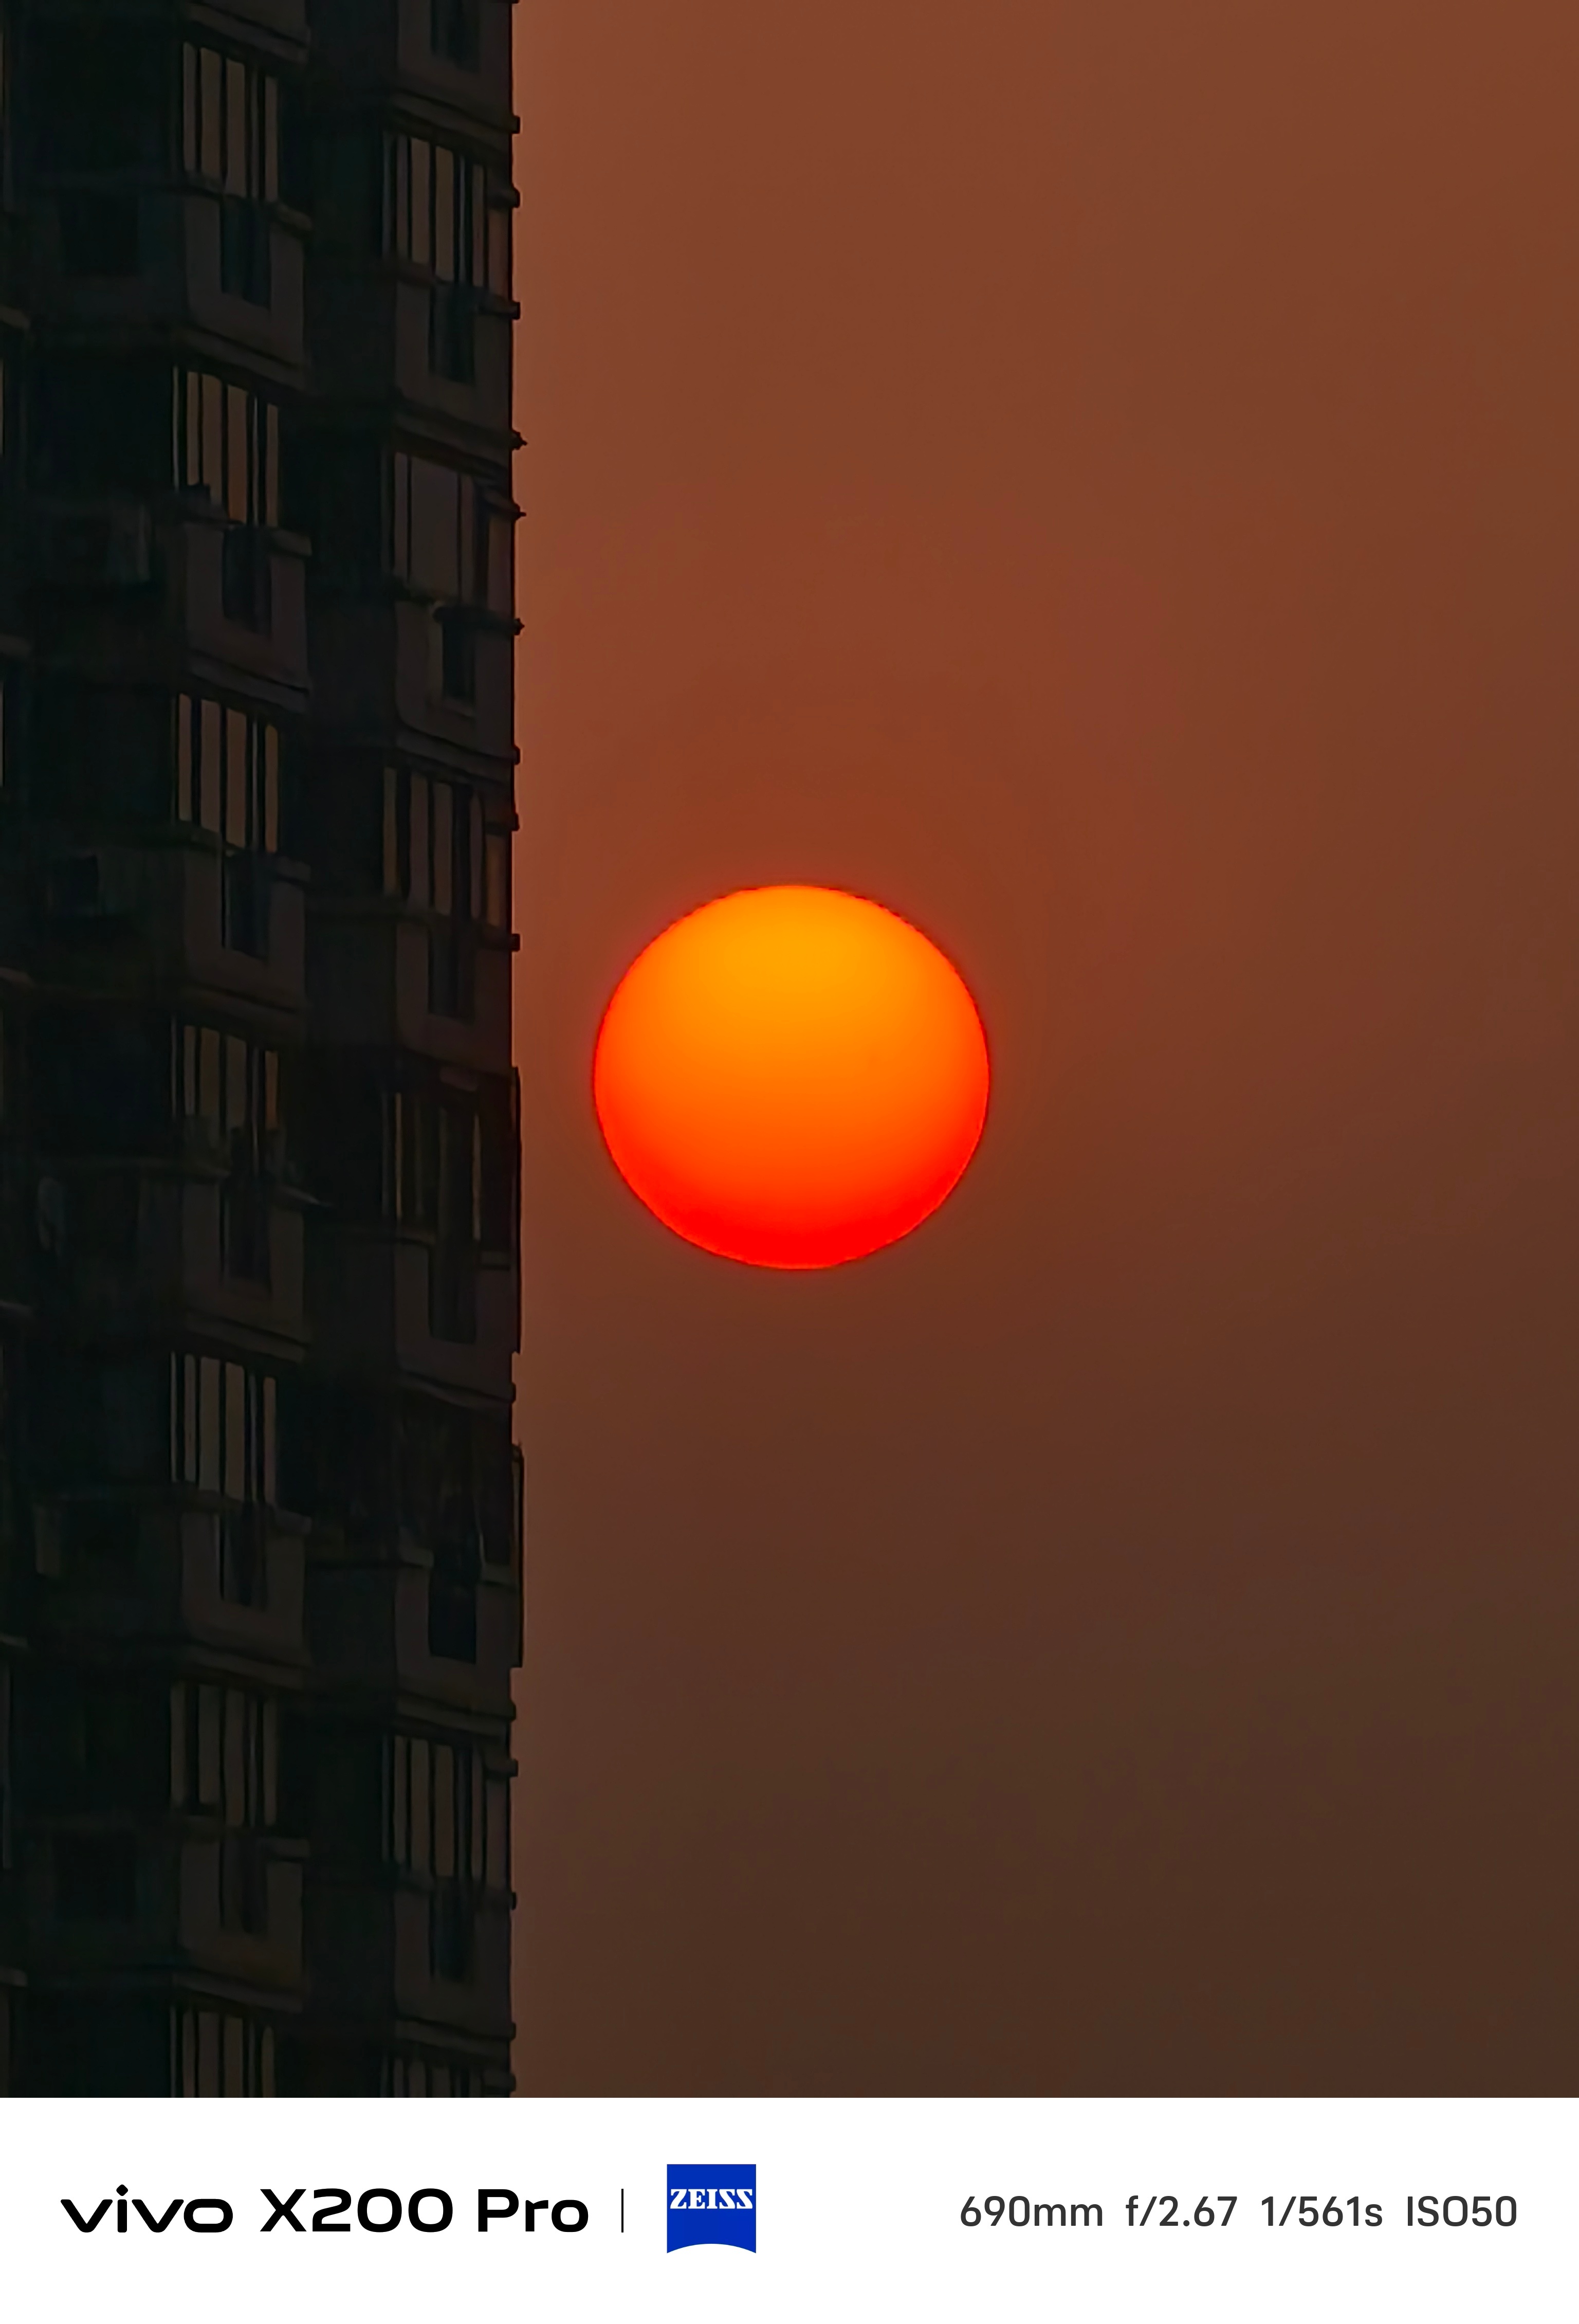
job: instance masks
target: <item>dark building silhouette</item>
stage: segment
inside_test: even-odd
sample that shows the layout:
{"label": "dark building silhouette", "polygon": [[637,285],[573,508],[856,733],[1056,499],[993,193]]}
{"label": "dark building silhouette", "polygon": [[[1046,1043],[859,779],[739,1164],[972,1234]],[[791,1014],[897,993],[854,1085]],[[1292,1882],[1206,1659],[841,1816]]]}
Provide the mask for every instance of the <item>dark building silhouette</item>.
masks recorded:
{"label": "dark building silhouette", "polygon": [[0,126],[0,2088],[25,2093],[506,2095],[510,2089],[510,1685],[521,1631],[519,1488],[510,1417],[517,1317],[517,1092],[510,1064],[509,861],[513,816],[509,0],[7,0]]}

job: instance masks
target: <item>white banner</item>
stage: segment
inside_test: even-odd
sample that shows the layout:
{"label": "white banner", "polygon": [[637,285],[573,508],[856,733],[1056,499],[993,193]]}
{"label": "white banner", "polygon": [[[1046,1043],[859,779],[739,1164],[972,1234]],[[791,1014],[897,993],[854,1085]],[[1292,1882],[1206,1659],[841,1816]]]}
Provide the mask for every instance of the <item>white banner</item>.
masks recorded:
{"label": "white banner", "polygon": [[384,2324],[445,2318],[680,2319],[1571,2319],[1574,2310],[1574,2101],[776,2100],[757,2099],[407,2104],[389,2101],[26,2101],[9,2107],[1,2218],[6,2301],[14,2311],[131,2319],[334,2319],[364,2307]]}

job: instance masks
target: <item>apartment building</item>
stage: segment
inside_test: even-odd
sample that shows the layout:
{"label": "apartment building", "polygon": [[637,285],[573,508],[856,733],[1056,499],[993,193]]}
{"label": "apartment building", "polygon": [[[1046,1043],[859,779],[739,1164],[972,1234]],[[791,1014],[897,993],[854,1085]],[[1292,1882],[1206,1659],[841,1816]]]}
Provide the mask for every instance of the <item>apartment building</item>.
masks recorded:
{"label": "apartment building", "polygon": [[510,1684],[522,1625],[519,1479],[510,1420],[518,1305],[518,1093],[510,1062],[513,586],[510,0],[238,0],[225,6],[14,0],[5,18],[0,131],[0,2085],[20,2093],[493,2095],[510,2091]]}

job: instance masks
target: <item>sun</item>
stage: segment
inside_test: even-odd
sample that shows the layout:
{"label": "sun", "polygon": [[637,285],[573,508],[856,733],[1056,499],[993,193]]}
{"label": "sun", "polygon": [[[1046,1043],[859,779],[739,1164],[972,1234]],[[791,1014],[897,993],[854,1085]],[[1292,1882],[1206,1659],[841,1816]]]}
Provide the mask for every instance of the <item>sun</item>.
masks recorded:
{"label": "sun", "polygon": [[708,1251],[759,1267],[793,1269],[827,1268],[867,1255],[908,1233],[941,1204],[968,1166],[984,1128],[991,1076],[979,1013],[959,972],[927,936],[879,904],[834,889],[786,885],[741,890],[711,902],[673,924],[636,958],[612,995],[597,1036],[592,1097],[611,1159],[631,1189],[668,1228]]}

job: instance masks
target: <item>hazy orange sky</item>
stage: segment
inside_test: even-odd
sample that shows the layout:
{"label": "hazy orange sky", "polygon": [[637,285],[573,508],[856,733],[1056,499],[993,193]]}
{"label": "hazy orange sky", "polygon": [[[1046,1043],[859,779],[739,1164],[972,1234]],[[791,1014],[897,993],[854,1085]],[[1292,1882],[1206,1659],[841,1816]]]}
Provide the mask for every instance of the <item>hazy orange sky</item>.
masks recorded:
{"label": "hazy orange sky", "polygon": [[[517,1877],[521,2086],[548,2091],[1568,2089],[1579,2077],[1575,1868],[1579,1052],[1579,18],[1558,1],[1218,0],[522,0],[519,16],[523,567],[521,864],[529,1616]],[[601,1009],[632,955],[676,915],[730,888],[784,880],[868,892],[935,934],[977,993],[994,1047],[994,1111],[980,1155],[944,1211],[907,1241],[851,1268],[793,1277],[741,1270],[668,1237],[622,1187],[597,1139],[589,1065]]]}

